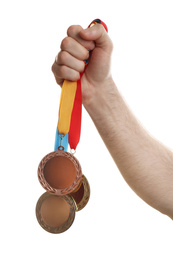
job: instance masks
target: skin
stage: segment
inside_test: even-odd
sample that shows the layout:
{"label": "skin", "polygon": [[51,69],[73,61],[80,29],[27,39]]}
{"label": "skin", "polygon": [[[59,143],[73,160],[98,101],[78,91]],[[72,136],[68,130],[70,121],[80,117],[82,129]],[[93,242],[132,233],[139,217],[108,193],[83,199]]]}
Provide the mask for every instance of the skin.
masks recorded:
{"label": "skin", "polygon": [[83,61],[89,57],[88,50],[92,50],[92,55],[86,70],[81,79],[82,87],[82,94],[83,104],[93,121],[107,148],[125,180],[137,195],[152,207],[173,219],[173,153],[161,143],[150,135],[141,125],[132,113],[122,97],[112,78],[111,71],[111,56],[113,48],[112,42],[104,28],[101,24],[97,24],[92,27],[85,29],[78,25],[70,26],[67,31],[67,37],[62,40],[61,45],[61,49],[56,58],[52,68],[56,81],[61,87],[64,79],[74,81],[78,80],[85,66]]}

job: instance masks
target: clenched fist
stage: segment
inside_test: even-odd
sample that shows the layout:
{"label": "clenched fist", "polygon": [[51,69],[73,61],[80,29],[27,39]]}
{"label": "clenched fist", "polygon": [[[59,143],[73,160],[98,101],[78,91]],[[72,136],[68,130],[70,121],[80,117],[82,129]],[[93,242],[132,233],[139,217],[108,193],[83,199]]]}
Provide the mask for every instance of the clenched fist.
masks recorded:
{"label": "clenched fist", "polygon": [[84,60],[89,59],[89,50],[92,52],[91,58],[83,75],[81,79],[82,87],[82,98],[84,106],[86,106],[95,101],[98,97],[98,95],[104,96],[108,89],[107,89],[112,81],[111,73],[110,70],[111,56],[113,45],[104,27],[100,24],[97,24],[89,28],[85,29],[78,25],[73,25],[68,28],[67,33],[67,37],[62,40],[61,45],[61,50],[56,57],[54,64],[52,65],[52,69],[57,83],[61,86],[64,79],[72,81],[77,81],[80,77],[80,73],[84,71],[85,65]]}

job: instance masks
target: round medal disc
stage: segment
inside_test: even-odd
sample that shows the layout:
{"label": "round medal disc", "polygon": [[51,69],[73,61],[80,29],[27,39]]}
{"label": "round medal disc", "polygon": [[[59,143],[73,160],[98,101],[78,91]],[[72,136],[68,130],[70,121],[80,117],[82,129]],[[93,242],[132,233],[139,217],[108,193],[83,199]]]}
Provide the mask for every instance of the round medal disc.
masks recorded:
{"label": "round medal disc", "polygon": [[45,156],[41,161],[38,167],[38,178],[40,182],[40,183],[43,187],[45,189],[49,192],[56,195],[63,195],[68,194],[76,190],[78,187],[82,179],[82,172],[81,167],[77,159],[71,154],[62,150],[58,150],[50,153]]}
{"label": "round medal disc", "polygon": [[76,211],[80,211],[81,210],[85,207],[89,200],[90,194],[90,187],[87,179],[83,174],[82,176],[82,180],[80,186],[78,190],[73,192],[74,193],[70,193],[70,197],[71,195],[75,201],[76,205]]}
{"label": "round medal disc", "polygon": [[76,209],[75,204],[73,200],[70,196],[67,195],[61,196],[54,195],[47,192],[45,192],[39,199],[37,202],[36,209],[36,216],[39,223],[42,228],[48,232],[58,234],[56,233],[61,233],[69,229],[73,222],[75,217],[75,213]]}

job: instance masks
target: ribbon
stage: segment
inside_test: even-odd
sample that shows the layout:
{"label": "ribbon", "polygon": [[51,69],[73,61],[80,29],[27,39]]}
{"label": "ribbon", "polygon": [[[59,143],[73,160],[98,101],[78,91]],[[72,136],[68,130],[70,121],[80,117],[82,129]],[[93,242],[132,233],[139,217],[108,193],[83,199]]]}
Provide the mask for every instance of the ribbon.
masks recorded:
{"label": "ribbon", "polygon": [[[64,150],[67,151],[68,149],[68,133],[64,136],[65,135],[60,135],[59,132],[58,127],[56,130],[55,140],[54,149],[55,151],[59,149],[58,148],[62,146],[63,148],[64,146]],[[62,139],[62,144],[61,142]]]}
{"label": "ribbon", "polygon": [[[68,147],[68,143],[69,141],[70,148],[74,150],[75,150],[80,140],[81,128],[82,106],[82,99],[81,82],[81,78],[83,74],[83,73],[80,74],[80,78],[77,82],[73,82],[65,80],[64,80],[62,88],[60,101],[59,112],[59,119],[57,127],[56,135],[55,140],[55,145],[54,149],[57,150],[58,148],[63,146],[65,151],[67,151]],[[88,27],[90,27],[98,23],[102,24],[107,32],[108,32],[108,28],[107,28],[106,24],[99,19],[96,19],[92,21]],[[88,59],[84,61],[86,65],[85,68],[86,69],[88,63],[91,57],[92,53],[91,51]]]}
{"label": "ribbon", "polygon": [[76,93],[77,87],[77,83],[72,81],[64,80],[62,88],[60,101],[59,112],[59,119],[57,128],[58,128],[60,134],[65,135],[69,132],[70,127],[71,117],[73,107]]}
{"label": "ribbon", "polygon": [[71,117],[72,112],[75,98],[77,87],[77,82],[73,82],[66,80],[64,80],[62,87],[60,100],[59,111],[59,119],[56,132],[55,141],[54,150],[58,150],[59,147],[64,147],[64,150],[67,151],[68,149],[68,135],[70,127]]}
{"label": "ribbon", "polygon": [[78,144],[80,139],[81,127],[82,108],[82,99],[81,82],[81,78],[82,74],[81,73],[80,78],[77,82],[77,88],[75,97],[74,104],[71,117],[71,121],[69,133],[69,144],[71,149],[75,150]]}

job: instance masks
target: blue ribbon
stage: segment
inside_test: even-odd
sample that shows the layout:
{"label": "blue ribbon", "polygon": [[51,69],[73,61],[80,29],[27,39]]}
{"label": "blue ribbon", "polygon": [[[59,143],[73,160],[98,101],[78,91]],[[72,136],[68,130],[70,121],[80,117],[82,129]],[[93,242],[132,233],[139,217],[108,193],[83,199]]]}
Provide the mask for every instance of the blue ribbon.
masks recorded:
{"label": "blue ribbon", "polygon": [[[56,131],[55,142],[54,149],[55,151],[58,150],[58,147],[61,146],[61,136],[60,138],[61,134],[59,137],[59,132],[57,127]],[[64,151],[67,151],[68,149],[68,132],[62,139],[62,146],[64,147]]]}

